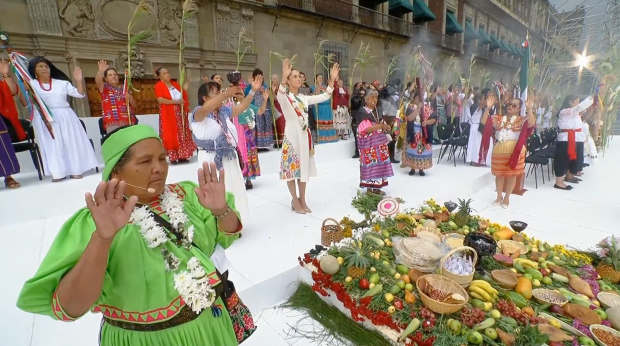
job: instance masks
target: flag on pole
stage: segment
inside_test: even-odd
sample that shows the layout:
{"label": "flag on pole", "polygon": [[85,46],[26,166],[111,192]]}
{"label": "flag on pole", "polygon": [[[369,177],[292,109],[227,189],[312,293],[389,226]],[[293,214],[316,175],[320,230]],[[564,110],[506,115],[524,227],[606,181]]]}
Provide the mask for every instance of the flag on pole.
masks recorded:
{"label": "flag on pole", "polygon": [[[528,89],[528,81],[530,58],[529,33],[528,32],[525,42],[522,45],[522,50],[523,56],[521,59],[521,65],[519,82],[520,91],[521,93],[520,98],[524,106],[527,99]],[[525,114],[525,107],[522,107],[521,111],[521,115],[524,116]]]}

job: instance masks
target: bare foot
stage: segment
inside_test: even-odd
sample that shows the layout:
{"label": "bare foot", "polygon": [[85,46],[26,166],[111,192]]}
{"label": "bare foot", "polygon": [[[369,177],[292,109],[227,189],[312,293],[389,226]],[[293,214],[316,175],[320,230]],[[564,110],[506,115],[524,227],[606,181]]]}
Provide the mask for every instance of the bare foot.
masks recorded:
{"label": "bare foot", "polygon": [[500,196],[493,202],[493,206],[498,206],[502,203],[503,199],[503,198],[504,197]]}

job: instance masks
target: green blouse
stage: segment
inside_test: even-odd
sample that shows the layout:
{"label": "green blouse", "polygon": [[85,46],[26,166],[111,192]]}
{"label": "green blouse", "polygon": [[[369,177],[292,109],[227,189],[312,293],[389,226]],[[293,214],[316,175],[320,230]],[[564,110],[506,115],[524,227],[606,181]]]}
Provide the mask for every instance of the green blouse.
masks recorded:
{"label": "green blouse", "polygon": [[[101,312],[106,318],[135,323],[149,323],[165,321],[175,316],[185,304],[174,286],[174,273],[165,269],[165,261],[159,248],[150,249],[140,233],[138,225],[128,224],[116,236],[110,248],[108,263],[101,294],[91,312]],[[89,210],[85,207],[73,215],[62,227],[34,277],[26,282],[18,298],[17,305],[23,311],[50,316],[55,319],[66,321],[75,320],[62,311],[61,302],[57,300],[56,290],[61,280],[77,263],[95,231],[95,225]],[[126,330],[104,324],[102,331],[102,345],[169,345],[188,346],[198,340],[202,340],[201,345],[236,345],[236,340],[228,314],[224,307],[222,317],[215,317],[208,311],[204,311],[199,318],[185,324],[180,328],[171,328],[149,333]],[[190,181],[167,185],[183,199],[185,213],[194,227],[194,247],[188,250],[169,241],[162,245],[180,260],[179,271],[184,271],[188,260],[195,256],[202,263],[212,286],[221,284],[210,257],[217,243],[227,249],[239,237],[239,233],[229,234],[218,230],[216,219],[209,210],[202,207],[194,190],[198,186]],[[150,209],[168,221],[167,215],[162,211],[159,199],[149,204]],[[234,196],[227,192],[227,203],[234,211]],[[213,305],[223,305],[219,298]]]}
{"label": "green blouse", "polygon": [[243,113],[239,115],[239,123],[242,125],[246,125],[250,122],[255,120],[257,115],[260,108],[252,104],[243,112]]}

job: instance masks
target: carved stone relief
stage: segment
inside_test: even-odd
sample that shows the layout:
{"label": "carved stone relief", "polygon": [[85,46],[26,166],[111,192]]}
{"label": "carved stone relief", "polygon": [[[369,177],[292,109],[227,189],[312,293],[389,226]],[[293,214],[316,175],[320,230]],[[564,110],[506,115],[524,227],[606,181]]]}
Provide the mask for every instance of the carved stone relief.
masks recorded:
{"label": "carved stone relief", "polygon": [[[227,5],[219,3],[218,2],[216,10],[216,25],[217,49],[224,51],[236,51],[238,46],[240,29],[245,28],[245,33],[244,35],[247,39],[254,40],[254,13],[252,9],[241,8],[236,4]],[[253,53],[253,48],[248,51]]]}
{"label": "carved stone relief", "polygon": [[60,21],[58,14],[58,8],[56,0],[27,0],[27,3],[35,34],[62,35],[62,31]]}
{"label": "carved stone relief", "polygon": [[[90,0],[96,21],[95,24],[95,34],[97,39],[116,39],[127,40],[127,35],[128,25],[133,15],[134,11],[140,0]],[[154,0],[151,0],[146,3],[152,9],[154,17],[145,15],[136,20],[133,32],[138,32],[149,28],[154,31],[153,35],[143,41],[147,43],[160,43],[159,32],[157,24],[158,3]]]}
{"label": "carved stone relief", "polygon": [[[146,64],[144,52],[143,54],[137,46],[132,47],[130,60],[131,64],[131,73],[132,77],[137,79],[145,77],[146,74],[145,67]],[[126,50],[121,50],[120,53],[121,60],[124,68],[127,69],[129,64],[128,54]]]}
{"label": "carved stone relief", "polygon": [[[181,1],[169,0],[158,0],[158,25],[161,37],[162,44],[169,45],[178,45],[180,38],[183,12],[182,3]],[[184,29],[185,43],[186,47],[198,47],[198,34],[197,19],[195,15],[190,18],[186,18]]]}
{"label": "carved stone relief", "polygon": [[94,31],[95,19],[90,0],[66,0],[62,6],[59,12],[60,17],[67,23],[67,30],[70,35],[75,37],[90,38],[95,38],[95,29]]}

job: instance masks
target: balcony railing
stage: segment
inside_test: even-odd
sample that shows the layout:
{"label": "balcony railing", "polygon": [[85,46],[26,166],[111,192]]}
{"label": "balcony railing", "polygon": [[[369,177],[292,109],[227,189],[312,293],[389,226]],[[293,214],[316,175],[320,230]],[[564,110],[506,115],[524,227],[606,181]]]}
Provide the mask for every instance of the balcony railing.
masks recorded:
{"label": "balcony railing", "polygon": [[426,28],[404,20],[341,0],[277,0],[277,5],[283,7],[307,12],[327,18],[339,21],[343,21],[363,26],[375,30],[379,30],[411,38],[418,41],[418,43],[429,43],[456,51],[461,51],[461,40],[432,31]]}

